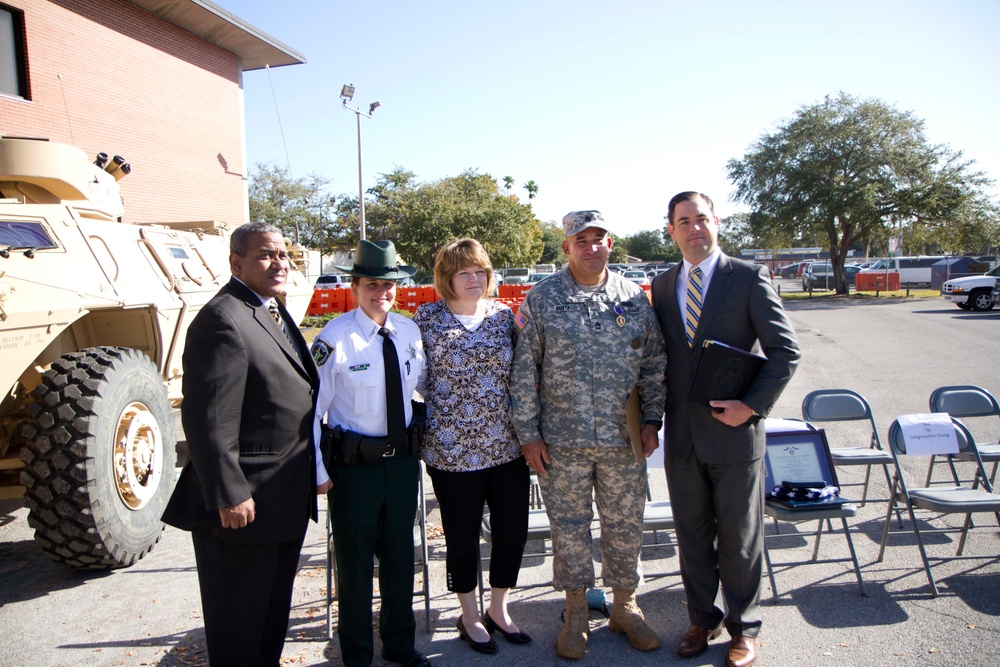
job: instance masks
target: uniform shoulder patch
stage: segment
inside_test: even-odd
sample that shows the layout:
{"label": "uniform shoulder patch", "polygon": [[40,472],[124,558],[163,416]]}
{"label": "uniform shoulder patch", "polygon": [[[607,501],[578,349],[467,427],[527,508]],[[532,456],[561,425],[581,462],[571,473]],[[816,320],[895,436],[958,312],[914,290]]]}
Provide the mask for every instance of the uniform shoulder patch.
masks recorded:
{"label": "uniform shoulder patch", "polygon": [[329,358],[332,352],[331,348],[327,343],[320,339],[317,339],[313,344],[311,350],[311,354],[317,366],[322,366]]}
{"label": "uniform shoulder patch", "polygon": [[514,322],[518,329],[523,329],[528,321],[528,317],[520,308],[514,318]]}

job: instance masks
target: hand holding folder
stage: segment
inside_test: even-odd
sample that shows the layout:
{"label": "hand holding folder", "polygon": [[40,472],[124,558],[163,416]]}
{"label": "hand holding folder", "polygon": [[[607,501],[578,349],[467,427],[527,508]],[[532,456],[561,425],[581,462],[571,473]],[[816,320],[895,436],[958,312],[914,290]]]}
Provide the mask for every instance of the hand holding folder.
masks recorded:
{"label": "hand holding folder", "polygon": [[713,340],[706,340],[703,344],[703,349],[695,374],[688,401],[691,404],[710,409],[709,400],[741,400],[767,360],[765,357]]}

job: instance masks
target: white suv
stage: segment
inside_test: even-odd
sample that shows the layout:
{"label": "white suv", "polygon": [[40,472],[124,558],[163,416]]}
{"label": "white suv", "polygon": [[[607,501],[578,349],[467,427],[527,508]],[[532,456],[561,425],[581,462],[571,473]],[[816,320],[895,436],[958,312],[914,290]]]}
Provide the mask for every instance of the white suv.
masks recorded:
{"label": "white suv", "polygon": [[993,308],[994,304],[992,292],[997,283],[997,279],[1000,275],[1000,264],[982,276],[970,276],[952,279],[943,283],[941,293],[944,300],[955,304],[962,309],[980,311],[987,311]]}
{"label": "white suv", "polygon": [[346,288],[350,287],[351,281],[351,275],[330,274],[319,276],[313,288],[321,290],[325,289]]}

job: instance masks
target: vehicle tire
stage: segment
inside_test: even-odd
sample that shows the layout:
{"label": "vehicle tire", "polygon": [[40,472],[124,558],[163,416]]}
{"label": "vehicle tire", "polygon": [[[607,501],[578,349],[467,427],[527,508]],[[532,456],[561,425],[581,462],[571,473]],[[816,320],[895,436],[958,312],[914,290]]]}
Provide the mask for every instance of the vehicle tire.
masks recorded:
{"label": "vehicle tire", "polygon": [[994,305],[992,299],[991,291],[987,289],[978,289],[971,292],[968,302],[973,310],[980,312],[991,310]]}
{"label": "vehicle tire", "polygon": [[165,386],[156,367],[143,353],[129,348],[101,347],[69,353],[53,363],[34,392],[34,401],[28,408],[29,419],[25,424],[21,454],[29,524],[35,531],[35,541],[55,561],[71,568],[106,569],[131,566],[149,552],[161,537],[163,527],[160,518],[174,486],[176,458],[173,418]]}

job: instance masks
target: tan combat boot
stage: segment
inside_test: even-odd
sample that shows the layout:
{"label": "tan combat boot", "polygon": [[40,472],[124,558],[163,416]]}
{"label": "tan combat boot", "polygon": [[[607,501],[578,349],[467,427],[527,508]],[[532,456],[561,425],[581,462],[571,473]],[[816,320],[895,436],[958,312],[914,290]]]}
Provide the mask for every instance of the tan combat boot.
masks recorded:
{"label": "tan combat boot", "polygon": [[613,589],[613,604],[612,611],[608,626],[611,631],[620,634],[626,634],[631,645],[638,650],[647,651],[660,647],[660,641],[656,633],[646,624],[643,614],[634,597],[634,590]]}
{"label": "tan combat boot", "polygon": [[557,640],[556,651],[559,656],[572,659],[580,659],[584,656],[589,629],[589,612],[586,597],[586,589],[566,590],[566,606],[564,624]]}

